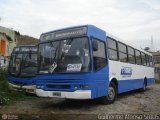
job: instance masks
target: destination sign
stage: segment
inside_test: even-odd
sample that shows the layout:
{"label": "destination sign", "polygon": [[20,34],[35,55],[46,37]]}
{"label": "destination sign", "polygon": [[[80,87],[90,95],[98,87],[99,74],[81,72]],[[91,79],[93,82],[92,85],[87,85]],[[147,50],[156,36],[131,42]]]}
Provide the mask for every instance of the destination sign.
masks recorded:
{"label": "destination sign", "polygon": [[37,52],[37,48],[33,47],[21,47],[21,52],[27,52],[31,51],[32,52]]}
{"label": "destination sign", "polygon": [[68,38],[82,36],[87,34],[87,27],[79,27],[75,28],[71,28],[62,30],[56,31],[50,33],[42,34],[40,38],[40,41],[57,40],[58,39]]}
{"label": "destination sign", "polygon": [[14,50],[14,52],[29,52],[29,51],[33,52],[37,52],[37,48],[35,47],[16,47]]}

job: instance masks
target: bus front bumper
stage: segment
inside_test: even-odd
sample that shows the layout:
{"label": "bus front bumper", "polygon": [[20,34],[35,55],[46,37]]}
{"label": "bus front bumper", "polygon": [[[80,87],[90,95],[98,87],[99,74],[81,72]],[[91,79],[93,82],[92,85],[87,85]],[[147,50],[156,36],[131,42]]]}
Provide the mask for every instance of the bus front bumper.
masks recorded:
{"label": "bus front bumper", "polygon": [[73,92],[58,91],[45,91],[41,89],[36,89],[36,92],[37,96],[44,97],[53,97],[60,98],[75,99],[91,99],[91,90],[77,90]]}
{"label": "bus front bumper", "polygon": [[35,94],[36,92],[35,93],[36,87],[36,85],[26,86],[20,86],[10,83],[9,82],[9,87],[13,90],[24,90],[28,93],[30,93]]}

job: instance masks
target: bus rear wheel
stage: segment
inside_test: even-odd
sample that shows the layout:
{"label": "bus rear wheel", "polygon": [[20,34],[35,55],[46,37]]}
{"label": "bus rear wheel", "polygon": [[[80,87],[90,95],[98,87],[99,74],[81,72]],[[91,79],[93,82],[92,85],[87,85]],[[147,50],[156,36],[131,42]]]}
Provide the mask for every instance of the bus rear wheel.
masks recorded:
{"label": "bus rear wheel", "polygon": [[115,88],[117,88],[115,84],[116,83],[111,82],[108,89],[108,95],[104,97],[102,97],[102,103],[105,104],[110,104],[114,103],[115,100],[117,96],[117,89]]}
{"label": "bus rear wheel", "polygon": [[145,79],[143,83],[143,89],[142,87],[141,91],[146,91],[147,87],[147,80]]}

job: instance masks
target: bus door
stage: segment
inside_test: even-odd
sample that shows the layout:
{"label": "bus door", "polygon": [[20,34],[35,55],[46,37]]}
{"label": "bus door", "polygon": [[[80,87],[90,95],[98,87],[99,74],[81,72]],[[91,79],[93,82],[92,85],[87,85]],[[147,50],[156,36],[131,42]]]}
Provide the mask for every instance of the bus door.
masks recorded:
{"label": "bus door", "polygon": [[97,97],[106,96],[108,92],[108,78],[109,74],[108,67],[108,63],[106,51],[106,43],[104,41],[96,39],[97,38],[93,38],[92,41],[92,45],[93,61],[93,75],[95,83],[93,89],[94,89],[96,90],[92,90],[96,92],[92,94],[93,97]]}

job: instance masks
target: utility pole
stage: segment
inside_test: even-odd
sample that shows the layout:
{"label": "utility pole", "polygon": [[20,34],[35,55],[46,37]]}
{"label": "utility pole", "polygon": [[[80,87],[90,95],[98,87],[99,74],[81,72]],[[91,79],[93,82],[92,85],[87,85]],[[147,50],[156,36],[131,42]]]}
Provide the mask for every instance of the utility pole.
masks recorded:
{"label": "utility pole", "polygon": [[153,36],[151,36],[151,47],[150,47],[153,52],[155,52],[154,44],[153,40]]}

